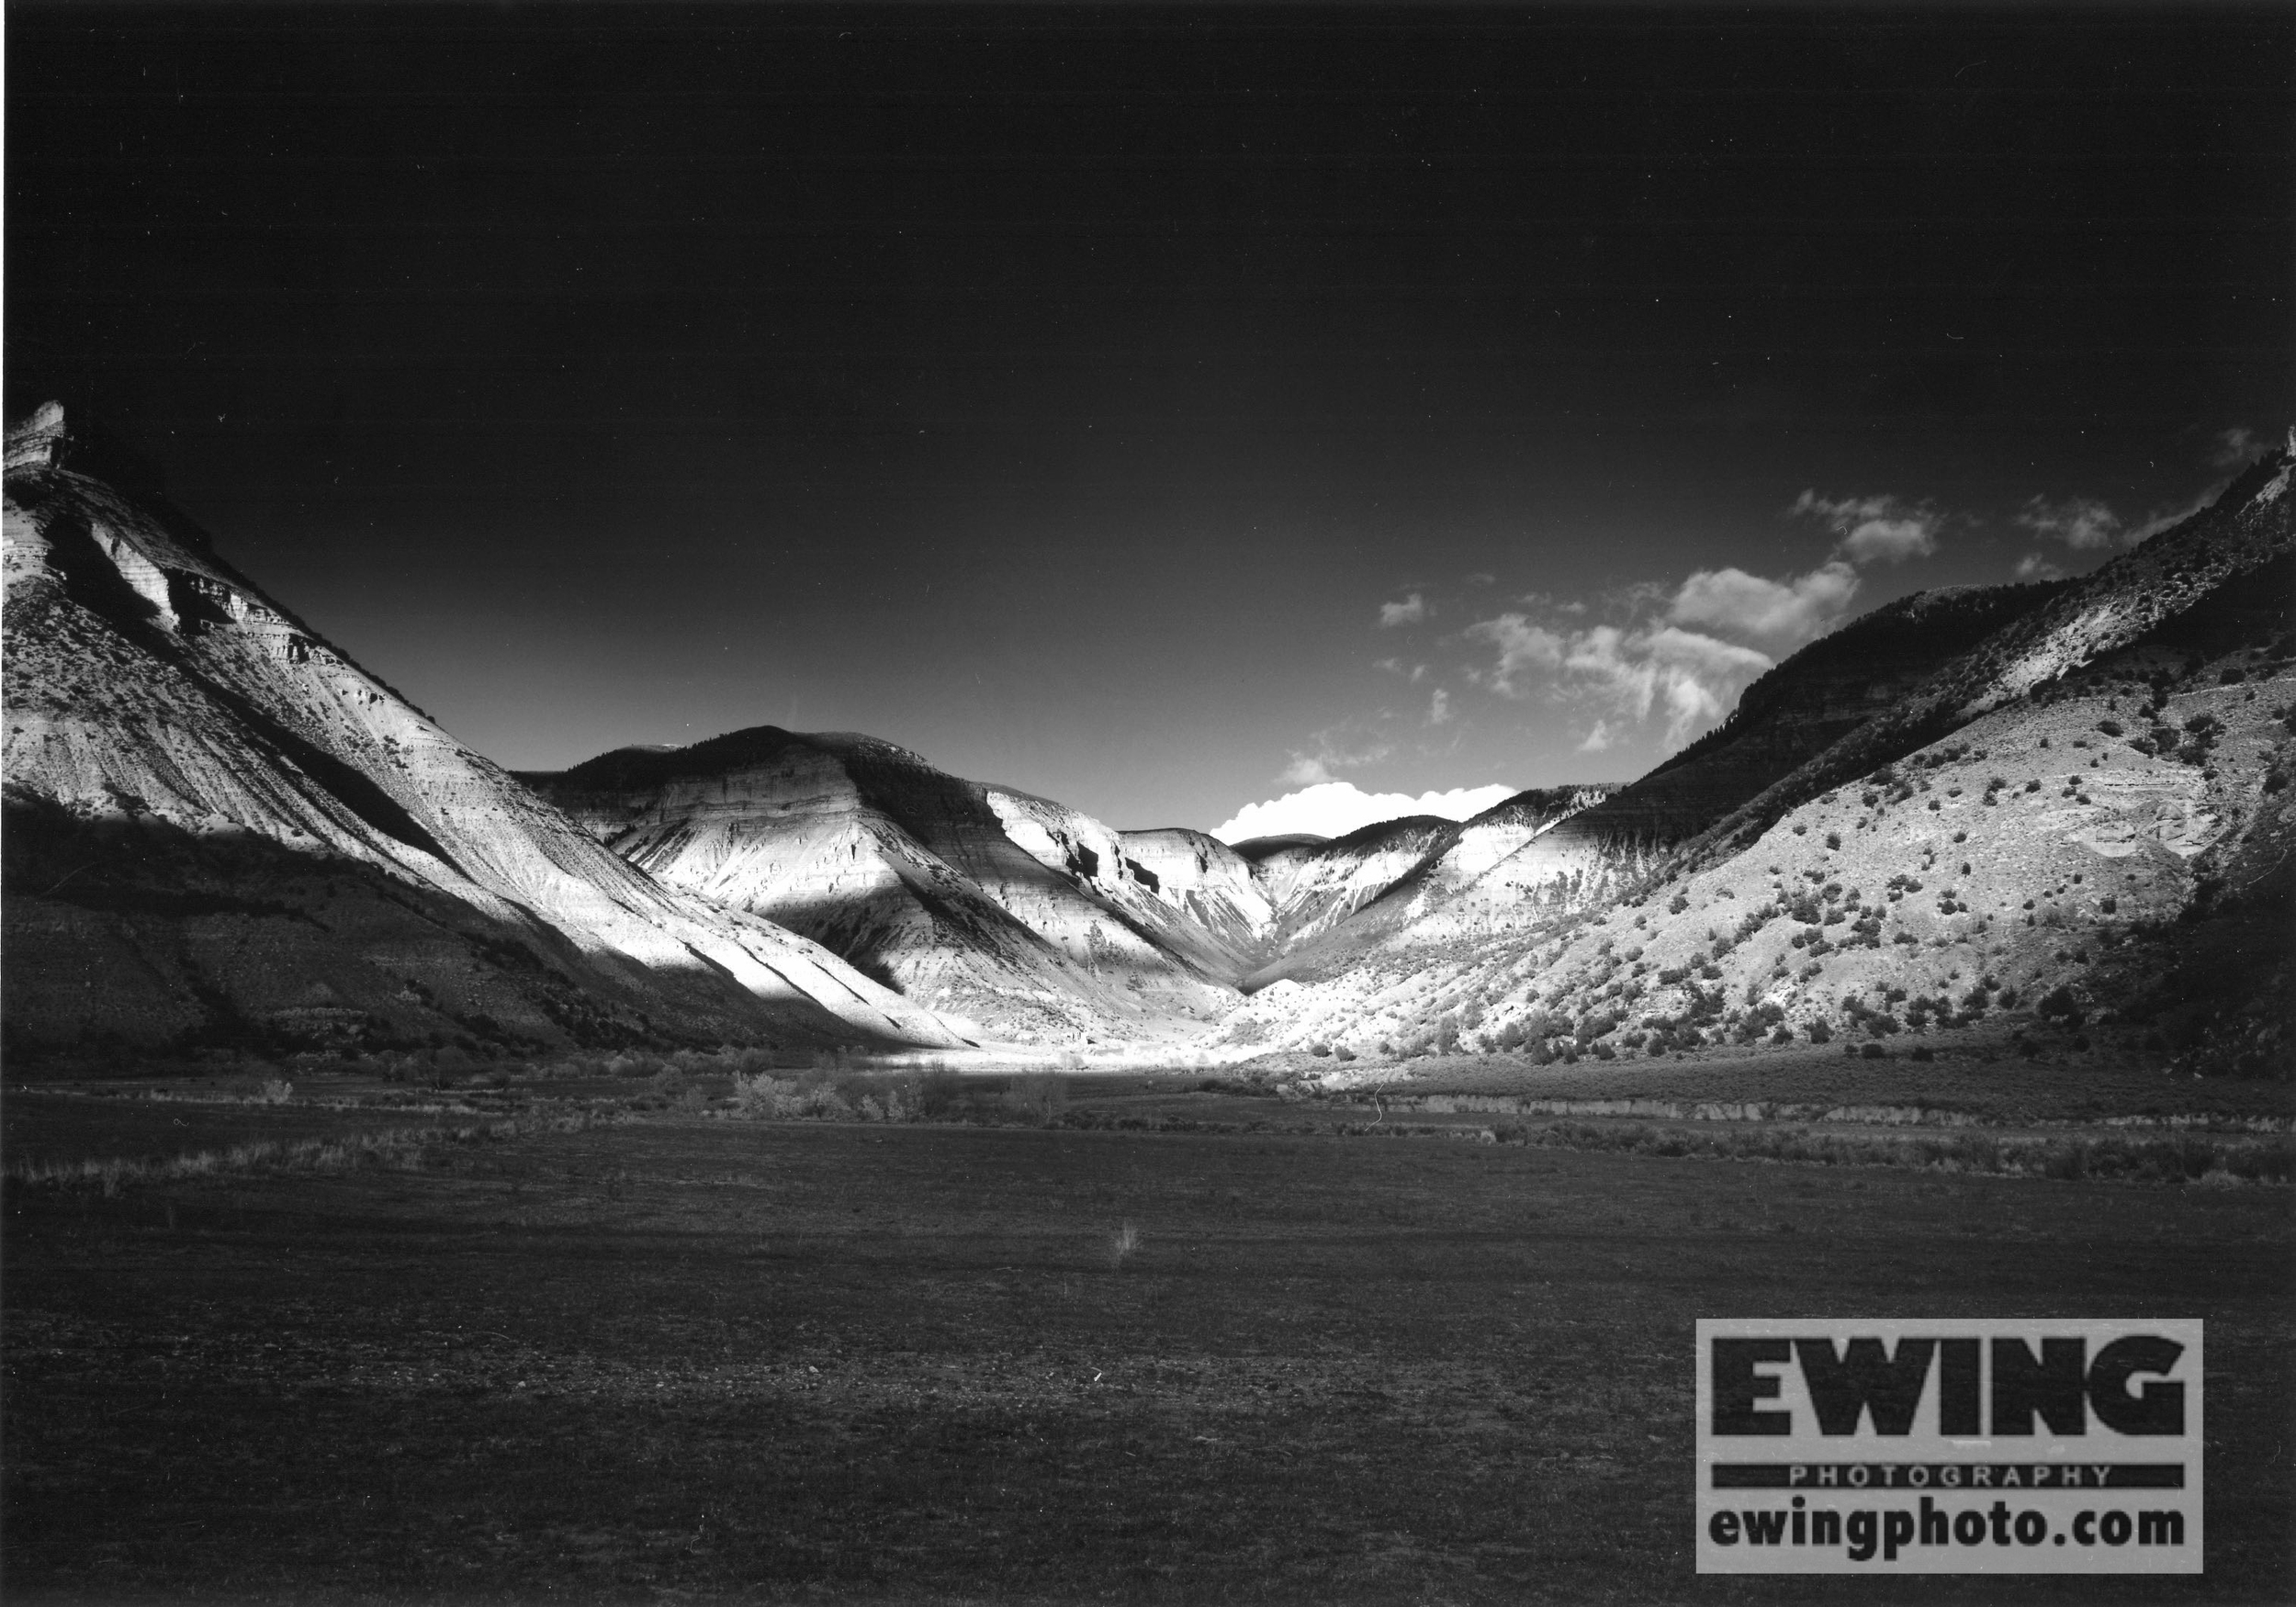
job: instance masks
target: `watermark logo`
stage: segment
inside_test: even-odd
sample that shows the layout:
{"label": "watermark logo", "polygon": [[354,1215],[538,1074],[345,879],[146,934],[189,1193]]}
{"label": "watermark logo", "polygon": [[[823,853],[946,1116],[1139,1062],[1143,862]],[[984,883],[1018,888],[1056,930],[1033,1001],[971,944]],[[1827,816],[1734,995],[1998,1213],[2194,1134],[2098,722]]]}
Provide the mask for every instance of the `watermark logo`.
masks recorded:
{"label": "watermark logo", "polygon": [[2202,1572],[2202,1322],[2178,1320],[1702,1320],[1697,1324],[1697,1556],[1700,1573]]}

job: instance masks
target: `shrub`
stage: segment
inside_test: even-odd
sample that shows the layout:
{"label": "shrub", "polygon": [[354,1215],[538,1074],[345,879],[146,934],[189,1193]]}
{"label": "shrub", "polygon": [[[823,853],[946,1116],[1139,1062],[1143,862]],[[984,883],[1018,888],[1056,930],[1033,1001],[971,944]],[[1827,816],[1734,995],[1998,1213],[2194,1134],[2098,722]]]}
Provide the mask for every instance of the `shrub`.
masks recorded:
{"label": "shrub", "polygon": [[936,1065],[918,1079],[915,1089],[914,1101],[918,1113],[929,1118],[941,1118],[952,1112],[961,1101],[963,1084],[962,1075],[944,1065]]}
{"label": "shrub", "polygon": [[1678,915],[1683,913],[1688,908],[1688,902],[1685,894],[1679,892],[1671,899],[1668,907],[1669,913]]}
{"label": "shrub", "polygon": [[1839,833],[1829,832],[1825,839],[1827,848],[1833,850],[1838,850],[1842,844]]}
{"label": "shrub", "polygon": [[1007,1108],[1039,1125],[1051,1125],[1067,1107],[1066,1087],[1057,1074],[1048,1072],[1025,1073],[1012,1081],[1004,1096]]}
{"label": "shrub", "polygon": [[1809,1040],[1814,1044],[1822,1045],[1831,1040],[1833,1033],[1829,1024],[1824,1017],[1817,1017],[1808,1024],[1807,1030]]}
{"label": "shrub", "polygon": [[1860,1051],[1863,1058],[1869,1060],[1879,1060],[1886,1058],[1886,1052],[1880,1043],[1870,1041],[1863,1046]]}

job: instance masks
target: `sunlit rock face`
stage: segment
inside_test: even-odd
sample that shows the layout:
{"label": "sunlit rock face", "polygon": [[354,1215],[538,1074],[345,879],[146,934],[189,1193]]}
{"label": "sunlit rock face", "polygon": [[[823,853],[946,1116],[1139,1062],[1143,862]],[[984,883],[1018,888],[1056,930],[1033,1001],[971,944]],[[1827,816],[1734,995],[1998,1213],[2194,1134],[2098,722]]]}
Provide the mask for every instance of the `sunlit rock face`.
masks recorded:
{"label": "sunlit rock face", "polygon": [[1321,845],[1281,848],[1258,860],[1256,868],[1275,912],[1274,927],[1279,949],[1290,950],[1341,923],[1389,889],[1449,840],[1458,823],[1435,816],[1412,816],[1367,826]]}
{"label": "sunlit rock face", "polygon": [[1273,905],[1253,862],[1216,837],[1192,829],[1168,828],[1120,832],[1126,876],[1162,904],[1186,916],[1195,927],[1222,944],[1237,961],[1258,956],[1276,924]]}
{"label": "sunlit rock face", "polygon": [[950,776],[896,746],[853,734],[794,734],[768,725],[675,750],[620,750],[535,781],[614,850],[670,885],[788,926],[834,949],[861,970],[988,1039],[1052,1043],[1167,1037],[1194,1028],[1232,1004],[1238,960],[1150,882],[1161,883],[1105,825],[1056,804]]}
{"label": "sunlit rock face", "polygon": [[[1580,813],[1599,803],[1612,790],[1604,784],[1522,792],[1463,823],[1424,818],[1377,825],[1328,844],[1277,849],[1261,860],[1263,874],[1285,889],[1284,911],[1299,920],[1287,946],[1246,983],[1255,989],[1278,980],[1330,976],[1379,942],[1480,888],[1492,871]],[[1522,877],[1548,899],[1556,891],[1543,876]]]}
{"label": "sunlit rock face", "polygon": [[21,1043],[115,1036],[129,1042],[409,1043],[444,1038],[539,1045],[684,1037],[692,1040],[957,1042],[936,1018],[793,933],[661,888],[355,665],[218,556],[208,538],[162,500],[107,484],[102,456],[51,407],[8,437],[6,489],[6,1023]]}

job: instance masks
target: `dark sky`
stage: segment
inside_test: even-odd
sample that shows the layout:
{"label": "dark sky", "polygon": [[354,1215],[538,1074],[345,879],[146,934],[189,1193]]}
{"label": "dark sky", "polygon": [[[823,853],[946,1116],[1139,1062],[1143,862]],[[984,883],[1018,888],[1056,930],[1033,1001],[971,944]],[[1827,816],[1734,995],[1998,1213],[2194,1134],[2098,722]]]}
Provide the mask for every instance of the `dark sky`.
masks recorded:
{"label": "dark sky", "polygon": [[6,408],[77,401],[165,465],[171,493],[264,586],[483,752],[523,769],[757,724],[869,730],[956,771],[1056,796],[1121,826],[1216,825],[1241,806],[1326,778],[1401,792],[1632,776],[1717,714],[1752,672],[1831,623],[1920,587],[2092,568],[2296,416],[2290,394],[2292,25],[2286,11],[1175,9],[39,7],[7,13]]}

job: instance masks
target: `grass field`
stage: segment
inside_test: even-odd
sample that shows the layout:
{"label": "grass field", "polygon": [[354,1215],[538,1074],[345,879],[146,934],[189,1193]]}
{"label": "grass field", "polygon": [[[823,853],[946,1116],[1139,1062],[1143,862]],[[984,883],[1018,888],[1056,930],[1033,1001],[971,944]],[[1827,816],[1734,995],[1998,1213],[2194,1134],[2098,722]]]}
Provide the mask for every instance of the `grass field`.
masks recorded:
{"label": "grass field", "polygon": [[[6,1215],[5,1558],[11,1601],[1814,1601],[1841,1599],[1839,1582],[1702,1579],[1691,1573],[1692,1323],[1699,1315],[2169,1315],[2209,1321],[2209,1574],[2189,1580],[1927,1579],[1904,1585],[1900,1600],[2284,1600],[2292,1573],[2290,1191],[1942,1176],[1277,1131],[1207,1133],[730,1121],[658,1113],[633,1124],[441,1142],[335,1171],[252,1170],[120,1189],[11,1186]],[[112,1102],[10,1099],[10,1129],[91,1151]]]}

